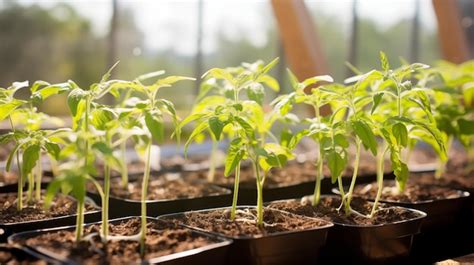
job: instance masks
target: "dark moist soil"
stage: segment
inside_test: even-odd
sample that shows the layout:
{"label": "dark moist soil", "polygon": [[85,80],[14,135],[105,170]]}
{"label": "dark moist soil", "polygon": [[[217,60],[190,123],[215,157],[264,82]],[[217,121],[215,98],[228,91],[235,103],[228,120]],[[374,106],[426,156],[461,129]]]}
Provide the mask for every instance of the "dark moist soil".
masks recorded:
{"label": "dark moist soil", "polygon": [[[39,248],[43,248],[55,253],[60,254],[80,264],[90,265],[95,264],[140,264],[140,245],[138,241],[125,240],[117,241],[110,241],[104,245],[99,237],[94,235],[90,241],[82,241],[76,245],[74,231],[61,230],[61,231],[47,233],[32,238],[26,239],[26,245],[32,247]],[[155,220],[148,222],[147,226],[145,260],[159,257],[194,249],[210,245],[217,242],[212,239],[196,233],[192,233],[190,229],[180,227],[174,224]],[[132,236],[140,232],[140,219],[137,218],[125,220],[118,224],[109,224],[110,235]],[[85,227],[84,236],[100,232],[100,224]]]}
{"label": "dark moist soil", "polygon": [[18,249],[10,247],[6,245],[0,245],[0,264],[15,265],[45,265],[48,263],[47,262],[39,260],[29,255]]}
{"label": "dark moist soil", "polygon": [[196,227],[204,230],[222,234],[231,237],[255,237],[269,235],[276,233],[305,230],[312,229],[324,226],[329,223],[321,219],[314,219],[274,210],[267,208],[264,209],[264,225],[260,227],[256,225],[257,210],[248,208],[245,209],[239,208],[236,214],[236,219],[233,221],[230,220],[230,209],[220,209],[203,212],[191,212],[179,217],[173,217],[177,223],[183,223],[191,227]]}
{"label": "dark moist soil", "polygon": [[[386,201],[405,203],[414,203],[419,202],[457,198],[461,196],[460,191],[446,187],[416,183],[409,180],[403,192],[399,193],[394,181],[384,181],[384,187],[382,191],[381,200]],[[375,199],[377,192],[377,185],[375,181],[373,183],[365,185],[357,185],[354,190],[354,194],[363,198],[371,200]]]}
{"label": "dark moist soil", "polygon": [[[264,187],[269,188],[293,185],[301,183],[315,181],[316,167],[313,161],[307,161],[301,162],[294,161],[288,163],[284,168],[272,168],[265,179]],[[255,187],[255,176],[253,167],[250,165],[241,166],[240,179],[240,183],[241,187],[251,188]],[[224,176],[224,168],[220,168],[215,170],[214,183],[220,185],[232,186],[234,182],[234,173],[227,177]],[[375,160],[361,160],[358,171],[360,176],[367,175],[374,175],[376,171],[375,168]],[[201,170],[199,171],[183,173],[183,178],[191,180],[197,179],[202,180],[207,180],[208,174],[208,170]],[[349,164],[343,175],[345,177],[352,177],[353,169]],[[331,174],[326,166],[323,171],[325,176],[329,176]],[[390,166],[387,160],[385,170],[386,173],[390,172]]]}
{"label": "dark moist soil", "polygon": [[[311,204],[311,197],[306,197],[300,200],[289,200],[273,202],[267,206],[270,207],[300,215],[311,217],[317,217],[329,221],[341,224],[346,224],[364,226],[387,224],[406,220],[410,220],[421,216],[417,213],[400,207],[387,207],[382,204],[379,205],[379,209],[376,213],[373,218],[367,218],[354,214],[345,215],[343,208],[340,212],[336,209],[341,205],[341,201],[340,197],[332,196],[325,196],[320,199],[319,205],[313,206]],[[362,214],[369,215],[372,209],[372,204],[360,198],[353,198],[351,205],[352,209]]]}
{"label": "dark moist soil", "polygon": [[[226,190],[222,188],[200,181],[191,182],[181,179],[178,174],[167,173],[160,176],[152,175],[148,185],[147,200],[169,200],[189,198],[205,197],[226,194]],[[111,195],[120,198],[134,200],[141,200],[141,187],[142,182],[141,177],[136,181],[130,181],[126,190],[121,185],[120,178],[115,178],[111,180]]]}
{"label": "dark moist soil", "polygon": [[[19,223],[29,221],[36,221],[75,214],[77,209],[77,202],[70,197],[62,195],[59,195],[54,198],[49,210],[45,210],[43,207],[43,201],[32,203],[34,204],[29,205],[24,202],[24,208],[19,212],[18,212],[16,203],[17,195],[16,193],[4,193],[0,195],[0,224]],[[95,209],[92,205],[86,204],[86,212],[91,211]]]}

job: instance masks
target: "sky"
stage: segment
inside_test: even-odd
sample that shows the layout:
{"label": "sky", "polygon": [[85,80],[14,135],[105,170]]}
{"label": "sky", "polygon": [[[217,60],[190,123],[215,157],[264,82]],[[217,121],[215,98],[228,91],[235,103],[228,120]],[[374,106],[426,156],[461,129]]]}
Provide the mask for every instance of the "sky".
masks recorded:
{"label": "sky", "polygon": [[[152,50],[166,50],[171,49],[180,54],[189,55],[195,53],[197,30],[197,0],[119,0],[119,7],[132,9],[138,27],[145,35],[145,48]],[[212,52],[215,48],[216,33],[222,31],[228,38],[246,38],[252,41],[254,45],[264,45],[266,41],[265,31],[270,27],[275,27],[270,0],[204,0],[204,27],[203,46],[205,52]],[[414,12],[414,0],[359,0],[358,12],[361,17],[369,18],[375,20],[380,27],[388,27],[403,19],[410,19]],[[75,0],[73,1],[64,1],[74,6],[79,13],[92,21],[94,30],[98,34],[103,35],[107,33],[111,14],[111,0]],[[349,30],[351,16],[352,0],[305,0],[317,24],[316,11],[340,17],[345,30]],[[429,28],[436,29],[436,22],[430,0],[420,0],[421,22]],[[39,4],[45,7],[50,7],[60,2],[51,0],[18,0],[24,5]]]}

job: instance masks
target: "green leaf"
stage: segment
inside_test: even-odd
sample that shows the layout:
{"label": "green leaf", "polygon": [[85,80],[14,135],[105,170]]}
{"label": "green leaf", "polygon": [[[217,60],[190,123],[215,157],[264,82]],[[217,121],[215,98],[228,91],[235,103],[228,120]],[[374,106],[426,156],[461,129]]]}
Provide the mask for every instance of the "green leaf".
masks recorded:
{"label": "green leaf", "polygon": [[328,153],[326,157],[328,162],[328,167],[331,173],[331,179],[332,183],[335,183],[337,179],[342,173],[348,161],[344,158],[337,152],[333,149],[331,149]]}
{"label": "green leaf", "polygon": [[184,152],[185,156],[187,154],[187,150],[190,144],[196,137],[209,128],[209,123],[207,122],[202,122],[198,124],[192,132],[184,146]]}
{"label": "green leaf", "polygon": [[361,141],[365,149],[370,150],[375,157],[377,154],[377,142],[374,134],[371,128],[366,122],[361,120],[357,120],[352,123],[353,130]]}
{"label": "green leaf", "polygon": [[303,137],[308,135],[310,132],[310,131],[305,129],[305,130],[300,131],[293,136],[290,141],[288,145],[288,147],[290,150],[294,149],[299,142],[300,142]]}
{"label": "green leaf", "polygon": [[334,140],[337,145],[343,148],[347,148],[349,147],[349,143],[344,135],[340,134],[337,134],[334,136]]}
{"label": "green leaf", "polygon": [[58,160],[60,152],[61,152],[60,146],[58,144],[51,142],[46,142],[45,145],[45,147],[48,153],[57,160]]}
{"label": "green leaf", "polygon": [[208,122],[209,122],[209,127],[214,136],[216,140],[220,140],[221,135],[225,124],[221,121],[220,121],[218,117],[211,117]]}
{"label": "green leaf", "polygon": [[232,83],[233,81],[233,76],[229,72],[224,69],[218,68],[213,68],[204,73],[202,77],[202,78],[207,77],[219,79],[223,79],[228,81]]}
{"label": "green leaf", "polygon": [[91,124],[96,128],[100,130],[106,130],[107,128],[107,124],[111,121],[115,120],[115,115],[110,110],[104,109],[96,109],[91,112]]}
{"label": "green leaf", "polygon": [[332,82],[334,81],[332,77],[328,75],[323,75],[319,76],[315,76],[307,79],[302,82],[302,86],[305,87],[312,85],[318,82],[324,81],[325,82]]}
{"label": "green leaf", "polygon": [[391,148],[391,156],[392,168],[396,177],[396,180],[401,190],[404,190],[407,181],[409,176],[409,171],[407,165],[403,162],[402,162],[400,158],[400,154],[396,148]]}
{"label": "green leaf", "polygon": [[380,59],[381,67],[385,72],[388,72],[390,69],[390,65],[387,57],[385,53],[381,51],[380,50],[379,55]]}
{"label": "green leaf", "polygon": [[276,58],[265,66],[266,67],[263,67],[259,74],[264,75],[270,71],[279,61],[279,58],[278,57]]}
{"label": "green leaf", "polygon": [[104,83],[105,82],[109,79],[114,68],[118,65],[120,61],[118,61],[112,65],[109,69],[102,77],[100,83]]}
{"label": "green leaf", "polygon": [[406,127],[403,123],[397,123],[392,126],[392,132],[398,144],[402,146],[407,147],[408,141],[408,131]]}
{"label": "green leaf", "polygon": [[458,124],[459,128],[461,134],[468,135],[473,135],[474,133],[474,121],[468,120],[462,118],[458,120]]}
{"label": "green leaf", "polygon": [[4,120],[5,119],[11,115],[15,109],[16,109],[25,103],[25,101],[14,99],[13,100],[9,102],[4,104],[0,103],[0,121]]}
{"label": "green leaf", "polygon": [[145,113],[145,123],[148,129],[152,136],[153,140],[154,140],[159,143],[163,141],[164,137],[164,129],[162,121],[157,118],[156,116],[151,113],[147,111]]}
{"label": "green leaf", "polygon": [[384,94],[382,93],[377,93],[373,96],[372,100],[373,102],[371,110],[371,114],[375,113],[374,112],[381,102]]}
{"label": "green leaf", "polygon": [[227,154],[225,165],[224,174],[225,176],[229,176],[240,163],[244,155],[244,151],[241,149],[242,145],[242,139],[240,138],[235,138],[230,144]]}
{"label": "green leaf", "polygon": [[246,89],[248,98],[256,102],[260,105],[264,104],[263,103],[264,97],[264,91],[263,87],[259,84],[258,83],[251,86]]}
{"label": "green leaf", "polygon": [[169,86],[179,81],[188,80],[193,81],[196,79],[194,78],[182,76],[169,76],[162,79],[158,80],[155,84],[159,86]]}
{"label": "green leaf", "polygon": [[289,129],[284,129],[286,130],[282,130],[280,136],[280,143],[282,146],[289,147],[292,137],[293,139],[293,134],[291,130]]}
{"label": "green leaf", "polygon": [[[71,89],[71,84],[68,82],[50,85],[49,83],[42,81],[36,81],[35,83],[32,88],[32,92],[33,92],[32,97],[35,98],[39,98],[44,101],[46,99],[51,96],[59,94],[67,91]],[[47,86],[36,91],[33,91],[33,87],[37,86],[36,87],[38,87],[45,84],[47,84]]]}
{"label": "green leaf", "polygon": [[287,71],[289,76],[290,84],[291,84],[293,89],[296,90],[299,88],[299,83],[298,79],[293,73],[290,69],[287,68]]}
{"label": "green leaf", "polygon": [[261,76],[258,81],[263,83],[274,91],[277,92],[279,91],[280,87],[278,81],[274,78],[268,75],[263,75],[265,76]]}
{"label": "green leaf", "polygon": [[73,117],[76,117],[78,113],[78,107],[80,102],[86,98],[87,94],[87,92],[79,88],[74,88],[69,94],[67,100],[68,105],[70,110]]}
{"label": "green leaf", "polygon": [[21,169],[22,173],[22,176],[27,176],[33,169],[36,165],[37,161],[39,160],[40,150],[40,146],[37,144],[34,144],[30,145],[24,150],[22,158],[22,165]]}
{"label": "green leaf", "polygon": [[240,125],[245,132],[248,137],[252,139],[254,138],[254,130],[252,126],[250,125],[248,121],[243,118],[238,116],[234,116],[235,121]]}

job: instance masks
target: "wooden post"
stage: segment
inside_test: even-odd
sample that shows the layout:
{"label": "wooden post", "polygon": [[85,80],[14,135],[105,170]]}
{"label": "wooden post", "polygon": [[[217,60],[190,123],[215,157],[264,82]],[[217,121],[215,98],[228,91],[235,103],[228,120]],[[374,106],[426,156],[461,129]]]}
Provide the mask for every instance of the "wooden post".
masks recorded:
{"label": "wooden post", "polygon": [[[287,62],[299,80],[302,80],[317,75],[328,74],[328,68],[317,33],[314,23],[311,18],[308,10],[303,0],[272,0],[273,10],[278,23],[278,27],[285,51]],[[328,106],[326,106],[320,110],[323,115],[328,114],[330,110]]]}
{"label": "wooden post", "polygon": [[469,50],[465,33],[461,25],[461,18],[457,0],[432,0],[433,6],[437,17],[438,25],[438,36],[442,53],[444,59],[454,63],[461,63],[466,61],[470,58]]}

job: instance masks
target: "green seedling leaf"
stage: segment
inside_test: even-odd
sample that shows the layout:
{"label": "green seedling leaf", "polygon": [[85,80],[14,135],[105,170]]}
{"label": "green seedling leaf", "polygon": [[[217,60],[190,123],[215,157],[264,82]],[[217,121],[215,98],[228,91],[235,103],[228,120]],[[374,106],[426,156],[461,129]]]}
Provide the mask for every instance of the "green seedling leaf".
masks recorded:
{"label": "green seedling leaf", "polygon": [[5,119],[11,115],[16,109],[25,103],[25,101],[14,99],[9,102],[4,104],[0,103],[0,121],[4,120]]}
{"label": "green seedling leaf", "polygon": [[[79,88],[74,88],[69,94],[67,100],[69,108],[73,117],[78,116],[78,107],[80,102],[84,100],[87,96],[87,92]],[[80,116],[83,113],[79,113]]]}
{"label": "green seedling leaf", "polygon": [[253,85],[246,89],[248,98],[256,102],[260,105],[264,104],[263,103],[264,97],[264,91],[263,86],[257,83],[255,84],[253,84]]}
{"label": "green seedling leaf", "polygon": [[375,113],[374,112],[381,102],[383,97],[383,93],[377,93],[373,96],[372,100],[373,104],[372,103],[371,114]]}
{"label": "green seedling leaf", "polygon": [[293,89],[296,90],[298,90],[299,86],[299,82],[298,79],[293,73],[290,69],[287,69],[287,70],[289,76],[290,84],[291,84]]}
{"label": "green seedling leaf", "polygon": [[278,81],[274,78],[268,75],[264,75],[259,78],[258,81],[263,83],[274,91],[277,92],[279,91],[280,87]]}
{"label": "green seedling leaf", "polygon": [[390,65],[387,57],[385,53],[381,51],[380,50],[379,55],[380,59],[381,67],[385,72],[388,72],[390,69]]}
{"label": "green seedling leaf", "polygon": [[222,79],[226,80],[232,83],[233,82],[233,78],[232,74],[231,74],[224,69],[218,68],[213,68],[203,74],[202,78],[209,77],[211,78]]}
{"label": "green seedling leaf", "polygon": [[148,129],[152,136],[153,140],[154,140],[159,143],[163,141],[164,137],[164,129],[162,121],[157,118],[156,116],[151,113],[147,111],[146,113],[145,111],[145,123]]}
{"label": "green seedling leaf", "polygon": [[36,165],[36,164],[39,159],[40,150],[40,146],[37,144],[34,144],[30,145],[24,150],[22,158],[22,165],[21,169],[22,173],[22,176],[27,176],[32,170]]}
{"label": "green seedling leaf", "polygon": [[209,127],[214,136],[217,141],[219,141],[222,133],[222,131],[225,125],[222,121],[220,121],[218,117],[211,117],[208,122],[209,122]]}
{"label": "green seedling leaf", "polygon": [[328,153],[326,157],[328,162],[328,166],[331,173],[331,180],[333,184],[335,183],[337,179],[342,173],[346,165],[347,161],[347,160],[340,155],[340,154],[333,149],[331,149]]}
{"label": "green seedling leaf", "polygon": [[241,147],[242,147],[242,139],[240,138],[235,138],[230,144],[227,154],[225,165],[224,174],[226,177],[230,175],[235,169],[242,159],[245,153],[244,152]]}
{"label": "green seedling leaf", "polygon": [[370,150],[375,157],[377,154],[377,142],[374,134],[371,128],[366,122],[361,120],[357,120],[352,123],[352,125],[353,129],[357,136],[361,141],[365,149]]}
{"label": "green seedling leaf", "polygon": [[263,67],[259,74],[261,75],[265,75],[267,73],[279,62],[279,58],[278,57],[276,58],[265,66],[266,67]]}
{"label": "green seedling leaf", "polygon": [[51,142],[46,142],[45,145],[45,147],[47,151],[53,158],[57,160],[59,159],[59,155],[61,151],[60,146],[58,144]]}
{"label": "green seedling leaf", "polygon": [[96,109],[91,112],[91,124],[96,128],[100,130],[106,130],[107,128],[107,124],[111,121],[115,120],[115,115],[110,110],[104,109]]}
{"label": "green seedling leaf", "polygon": [[392,126],[392,132],[398,144],[402,146],[407,147],[408,141],[408,131],[406,127],[403,123],[397,123]]}
{"label": "green seedling leaf", "polygon": [[120,61],[118,61],[112,65],[109,69],[102,77],[100,83],[104,83],[105,82],[109,79],[114,68],[118,65]]}

